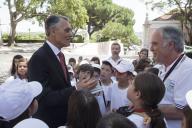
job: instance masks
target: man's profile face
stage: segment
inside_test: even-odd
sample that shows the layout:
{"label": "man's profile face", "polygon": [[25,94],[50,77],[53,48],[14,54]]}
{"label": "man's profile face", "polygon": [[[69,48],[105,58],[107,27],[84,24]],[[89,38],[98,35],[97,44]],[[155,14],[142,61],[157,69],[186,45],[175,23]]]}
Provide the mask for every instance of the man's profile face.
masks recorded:
{"label": "man's profile face", "polygon": [[53,28],[52,33],[54,40],[55,45],[59,48],[66,47],[70,46],[71,38],[72,40],[72,30],[71,26],[68,21],[65,21],[67,20],[61,18],[59,22],[52,28],[52,30]]}
{"label": "man's profile face", "polygon": [[120,46],[115,44],[116,45],[112,44],[111,49],[112,56],[113,55],[119,55],[120,51]]}
{"label": "man's profile face", "polygon": [[167,45],[165,45],[165,43],[163,39],[162,35],[159,31],[155,31],[152,36],[151,41],[151,45],[150,50],[152,51],[154,60],[158,63],[159,63],[163,64],[165,60],[169,54],[170,52]]}

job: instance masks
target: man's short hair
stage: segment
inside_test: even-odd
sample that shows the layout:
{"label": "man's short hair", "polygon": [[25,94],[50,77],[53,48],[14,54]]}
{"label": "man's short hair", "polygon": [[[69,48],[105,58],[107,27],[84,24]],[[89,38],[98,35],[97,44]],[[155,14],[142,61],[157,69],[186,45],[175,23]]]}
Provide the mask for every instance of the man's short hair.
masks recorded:
{"label": "man's short hair", "polygon": [[116,42],[114,42],[114,44],[113,42],[111,46],[116,45],[120,46],[118,47],[121,48],[120,44]]}
{"label": "man's short hair", "polygon": [[174,27],[170,26],[165,26],[167,27],[162,27],[157,29],[157,31],[159,31],[162,35],[164,42],[173,42],[175,46],[175,50],[178,52],[183,52],[184,50],[184,42],[185,42],[184,40],[183,33],[178,29]]}
{"label": "man's short hair", "polygon": [[67,17],[66,16],[62,16],[52,15],[48,17],[45,22],[45,31],[47,36],[51,35],[50,34],[50,30],[49,29],[53,26],[57,24],[60,20],[61,19],[65,19],[63,20],[69,21]]}

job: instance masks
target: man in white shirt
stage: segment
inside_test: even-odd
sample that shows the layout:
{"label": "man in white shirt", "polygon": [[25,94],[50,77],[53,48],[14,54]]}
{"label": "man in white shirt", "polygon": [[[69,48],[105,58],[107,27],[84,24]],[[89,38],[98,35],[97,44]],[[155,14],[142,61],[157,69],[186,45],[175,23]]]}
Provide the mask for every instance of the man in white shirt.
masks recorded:
{"label": "man in white shirt", "polygon": [[111,48],[111,52],[112,56],[107,59],[112,65],[114,68],[119,62],[120,64],[120,62],[122,59],[119,55],[121,51],[120,43],[119,45],[117,42],[113,42],[115,43],[112,43]]}
{"label": "man in white shirt", "polygon": [[191,77],[192,71],[192,60],[185,55],[183,54],[184,46],[184,41],[183,34],[177,29],[173,27],[164,27],[157,29],[153,34],[151,40],[151,46],[150,50],[153,52],[153,56],[156,62],[163,65],[159,67],[159,76],[164,82],[166,89],[165,95],[159,106],[162,112],[164,113],[168,123],[168,127],[171,128],[180,128],[181,124],[182,114],[182,110],[186,104],[185,95],[188,90],[192,89],[192,75]]}

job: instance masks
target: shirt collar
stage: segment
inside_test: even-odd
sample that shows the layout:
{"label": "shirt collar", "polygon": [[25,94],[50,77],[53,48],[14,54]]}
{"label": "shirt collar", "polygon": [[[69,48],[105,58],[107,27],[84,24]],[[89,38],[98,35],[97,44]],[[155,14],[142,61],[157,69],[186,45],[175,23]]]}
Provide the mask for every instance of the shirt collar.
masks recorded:
{"label": "shirt collar", "polygon": [[50,42],[51,41],[46,40],[46,42],[50,47],[56,56],[57,56],[60,51],[60,49],[59,49]]}

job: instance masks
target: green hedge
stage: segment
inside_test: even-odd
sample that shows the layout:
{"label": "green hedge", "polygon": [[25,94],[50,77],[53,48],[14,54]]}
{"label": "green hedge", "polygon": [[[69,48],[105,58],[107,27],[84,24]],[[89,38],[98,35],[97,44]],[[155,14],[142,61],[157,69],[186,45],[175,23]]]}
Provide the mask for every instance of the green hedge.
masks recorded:
{"label": "green hedge", "polygon": [[[27,33],[18,33],[17,35],[16,33],[15,41],[18,42],[22,42],[20,43],[27,42],[25,43],[30,42],[40,42],[44,41],[46,36],[45,35],[44,33],[29,33],[31,34]],[[8,34],[6,33],[5,32],[2,36],[3,42],[8,42]]]}
{"label": "green hedge", "polygon": [[[45,40],[46,36],[44,33],[29,33],[31,34],[27,33],[17,33],[15,38],[15,42],[20,43],[26,43],[31,42],[29,43],[34,42],[41,42]],[[76,35],[73,39],[72,42],[75,43],[82,43],[84,42],[84,38],[80,35]],[[8,34],[6,33],[5,32],[2,36],[3,42],[8,42]]]}

